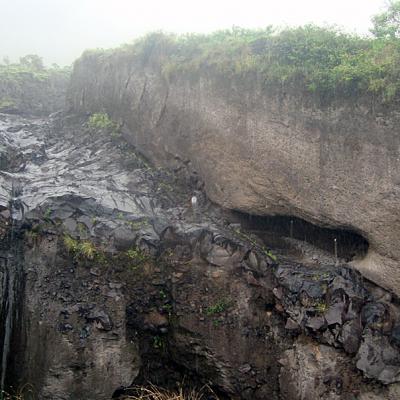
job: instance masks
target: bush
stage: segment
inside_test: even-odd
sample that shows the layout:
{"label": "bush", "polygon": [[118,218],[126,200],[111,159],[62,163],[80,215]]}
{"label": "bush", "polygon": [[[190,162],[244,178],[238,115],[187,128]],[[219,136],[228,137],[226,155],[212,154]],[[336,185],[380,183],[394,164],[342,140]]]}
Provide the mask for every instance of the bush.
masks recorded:
{"label": "bush", "polygon": [[377,37],[382,38],[400,38],[400,0],[389,0],[388,7],[386,11],[380,14],[374,16],[372,20],[374,27],[371,32]]}
{"label": "bush", "polygon": [[120,136],[120,131],[119,133],[120,128],[118,124],[113,121],[106,113],[95,113],[90,116],[88,122],[88,126],[92,132],[103,132],[111,135],[112,136]]}
{"label": "bush", "polygon": [[46,68],[43,64],[42,59],[36,55],[28,55],[21,58],[19,63],[10,63],[7,61],[0,65],[0,82],[7,82],[17,84],[22,84],[28,79],[32,79],[41,82],[48,80],[53,77],[67,78],[71,73],[70,67],[61,68],[57,66],[53,66],[52,68]]}
{"label": "bush", "polygon": [[[132,56],[140,63],[144,65],[150,64],[159,68],[168,80],[183,75],[194,76],[200,72],[210,70],[231,78],[236,77],[242,78],[248,74],[255,75],[267,86],[272,86],[283,91],[294,88],[307,92],[326,102],[337,97],[357,97],[363,95],[373,95],[375,99],[387,102],[399,97],[400,89],[400,50],[399,27],[400,1],[391,1],[391,7],[384,17],[378,15],[374,20],[377,37],[369,38],[345,33],[335,28],[310,25],[279,30],[271,27],[258,30],[235,28],[215,32],[211,34],[192,34],[180,35],[157,32],[148,35],[118,49],[86,54],[95,54],[99,59],[114,54]],[[384,27],[387,22],[391,29],[389,33],[378,33],[378,27]]]}

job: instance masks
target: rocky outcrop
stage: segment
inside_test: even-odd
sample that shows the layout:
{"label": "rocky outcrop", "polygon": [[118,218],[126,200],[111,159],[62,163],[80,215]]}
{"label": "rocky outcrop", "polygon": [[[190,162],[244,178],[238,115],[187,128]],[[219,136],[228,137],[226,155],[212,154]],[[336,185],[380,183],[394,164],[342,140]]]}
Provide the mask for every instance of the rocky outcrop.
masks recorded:
{"label": "rocky outcrop", "polygon": [[364,236],[369,241],[369,252],[365,258],[354,263],[367,277],[400,294],[400,274],[398,269],[400,254],[397,239],[400,235],[399,212],[399,128],[400,116],[396,108],[386,108],[376,105],[371,97],[351,101],[341,98],[327,106],[316,104],[311,97],[296,89],[283,91],[278,88],[266,87],[262,76],[250,74],[242,76],[224,76],[215,68],[204,65],[195,71],[165,75],[163,68],[169,61],[158,47],[145,53],[146,57],[136,57],[127,49],[104,54],[88,53],[75,63],[69,95],[70,106],[74,111],[91,113],[105,111],[124,126],[125,136],[156,164],[169,166],[184,165],[197,172],[205,184],[206,191],[211,200],[226,208],[238,210],[255,215],[288,215],[295,216],[322,226],[346,229]]}
{"label": "rocky outcrop", "polygon": [[47,121],[0,115],[0,127],[4,162],[0,177],[0,223],[1,321],[3,325],[0,341],[2,348],[1,376],[6,386],[24,387],[32,391],[35,398],[58,400],[65,399],[105,399],[117,394],[129,394],[132,386],[150,382],[165,387],[174,387],[178,381],[194,387],[207,383],[221,398],[306,400],[331,399],[395,399],[399,392],[400,374],[399,309],[396,298],[383,289],[365,281],[361,275],[346,265],[330,265],[324,255],[322,266],[301,264],[289,251],[277,260],[275,247],[238,224],[231,224],[235,217],[214,206],[198,191],[199,208],[194,210],[187,206],[195,188],[186,182],[186,174],[151,167],[123,138],[111,138],[87,128],[85,119],[56,116]]}

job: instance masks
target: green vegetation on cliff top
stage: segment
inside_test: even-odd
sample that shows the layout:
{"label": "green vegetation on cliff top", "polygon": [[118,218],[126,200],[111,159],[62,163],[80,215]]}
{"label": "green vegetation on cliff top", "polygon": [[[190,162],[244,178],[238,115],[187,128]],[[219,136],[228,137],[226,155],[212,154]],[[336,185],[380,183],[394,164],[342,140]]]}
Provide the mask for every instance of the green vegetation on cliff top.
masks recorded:
{"label": "green vegetation on cliff top", "polygon": [[27,80],[42,81],[46,81],[53,77],[67,77],[70,72],[70,68],[66,67],[64,68],[54,65],[50,68],[45,67],[40,57],[36,55],[26,55],[28,56],[21,57],[19,63],[10,63],[6,58],[0,65],[0,83],[4,83],[21,84]]}
{"label": "green vegetation on cliff top", "polygon": [[295,28],[276,30],[271,27],[260,30],[250,30],[238,28],[216,32],[211,34],[191,34],[183,35],[167,34],[158,32],[149,34],[129,45],[125,45],[118,49],[98,52],[104,56],[118,53],[132,55],[144,63],[158,64],[167,78],[184,74],[193,74],[205,69],[211,69],[229,77],[242,76],[255,73],[266,85],[273,85],[284,89],[301,88],[322,98],[328,100],[338,96],[353,96],[371,95],[383,102],[389,102],[399,98],[400,90],[400,22],[400,1],[391,1],[387,12],[374,17],[373,37],[368,38],[344,33],[334,28],[324,28],[311,25]]}

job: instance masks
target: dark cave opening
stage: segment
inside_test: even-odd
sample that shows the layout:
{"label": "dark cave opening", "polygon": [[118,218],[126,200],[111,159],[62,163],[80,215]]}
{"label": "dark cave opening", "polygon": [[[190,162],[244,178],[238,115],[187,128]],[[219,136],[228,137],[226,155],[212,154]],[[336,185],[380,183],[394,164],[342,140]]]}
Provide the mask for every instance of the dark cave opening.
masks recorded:
{"label": "dark cave opening", "polygon": [[255,234],[263,240],[265,244],[283,255],[294,255],[295,251],[293,247],[293,241],[303,242],[334,256],[336,252],[338,258],[348,262],[357,259],[361,259],[365,257],[368,251],[369,245],[368,240],[358,233],[351,229],[321,227],[312,223],[297,217],[291,216],[260,216],[234,211],[229,218],[230,222],[239,223],[242,229]]}
{"label": "dark cave opening", "polygon": [[[165,349],[154,349],[148,342],[150,338],[145,335],[141,337],[141,344],[148,348],[141,354],[142,364],[139,374],[134,380],[131,386],[127,387],[119,387],[113,393],[112,398],[147,398],[152,399],[157,397],[150,394],[156,390],[170,395],[168,398],[177,398],[172,395],[182,392],[183,396],[179,398],[194,398],[194,392],[196,395],[195,399],[220,400],[228,400],[230,397],[219,388],[211,383],[212,377],[217,376],[218,372],[208,365],[206,361],[193,354],[189,353],[180,354],[174,352],[173,345],[170,349],[169,342],[165,337],[167,345]],[[185,362],[180,362],[183,356]]]}

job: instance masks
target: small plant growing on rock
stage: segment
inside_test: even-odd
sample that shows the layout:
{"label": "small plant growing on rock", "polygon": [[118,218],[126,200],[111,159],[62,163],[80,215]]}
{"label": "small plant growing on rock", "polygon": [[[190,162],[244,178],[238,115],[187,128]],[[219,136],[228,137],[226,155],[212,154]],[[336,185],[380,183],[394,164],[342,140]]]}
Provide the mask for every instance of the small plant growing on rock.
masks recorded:
{"label": "small plant growing on rock", "polygon": [[153,337],[153,348],[156,349],[160,350],[164,349],[166,345],[165,342],[165,341],[161,336],[157,335]]}
{"label": "small plant growing on rock", "polygon": [[206,310],[206,314],[209,316],[210,316],[222,313],[227,310],[228,306],[229,308],[229,303],[225,300],[220,300],[220,301],[213,305],[208,307]]}
{"label": "small plant growing on rock", "polygon": [[93,260],[98,257],[100,253],[94,244],[90,240],[80,241],[73,238],[69,235],[64,235],[63,241],[64,245],[68,252],[73,254],[75,259],[80,258],[89,260]]}
{"label": "small plant growing on rock", "polygon": [[35,224],[30,231],[26,231],[25,234],[28,241],[31,245],[37,245],[40,237],[44,232],[44,228],[42,224]]}
{"label": "small plant growing on rock", "polygon": [[51,216],[52,210],[49,206],[45,211],[44,214],[44,219],[49,220]]}
{"label": "small plant growing on rock", "polygon": [[132,249],[127,250],[124,254],[129,260],[130,262],[130,266],[129,264],[130,269],[135,270],[149,260],[149,255],[144,251],[139,248],[135,247],[130,248]]}
{"label": "small plant growing on rock", "polygon": [[112,136],[116,137],[120,136],[120,126],[115,122],[105,113],[95,113],[90,116],[88,122],[88,126],[93,134],[98,131],[103,132]]}
{"label": "small plant growing on rock", "polygon": [[95,257],[97,253],[97,250],[93,243],[89,241],[83,241],[80,245],[79,249],[81,254],[86,258],[90,260],[93,260]]}
{"label": "small plant growing on rock", "polygon": [[27,239],[28,243],[30,243],[32,245],[37,245],[39,238],[39,233],[31,230],[31,231],[26,232],[25,235]]}
{"label": "small plant growing on rock", "polygon": [[164,290],[161,289],[159,292],[161,300],[162,299],[163,300],[167,299],[168,296],[167,295]]}
{"label": "small plant growing on rock", "polygon": [[68,235],[64,235],[63,240],[64,245],[68,252],[72,253],[76,253],[78,250],[78,241],[75,239]]}
{"label": "small plant growing on rock", "polygon": [[144,251],[138,248],[134,247],[126,251],[126,255],[132,260],[140,264],[148,260],[149,257],[148,256]]}
{"label": "small plant growing on rock", "polygon": [[216,328],[219,328],[217,327],[221,326],[222,322],[220,319],[216,319],[212,321],[213,326]]}
{"label": "small plant growing on rock", "polygon": [[328,305],[324,302],[320,301],[322,302],[317,302],[315,305],[315,309],[317,313],[322,314],[323,314],[327,311],[328,307]]}
{"label": "small plant growing on rock", "polygon": [[267,248],[263,247],[263,249],[262,249],[265,255],[266,255],[270,258],[275,262],[277,262],[277,257],[269,250]]}
{"label": "small plant growing on rock", "polygon": [[171,316],[173,309],[172,305],[168,303],[162,306],[162,310],[167,313],[168,313],[169,316]]}

